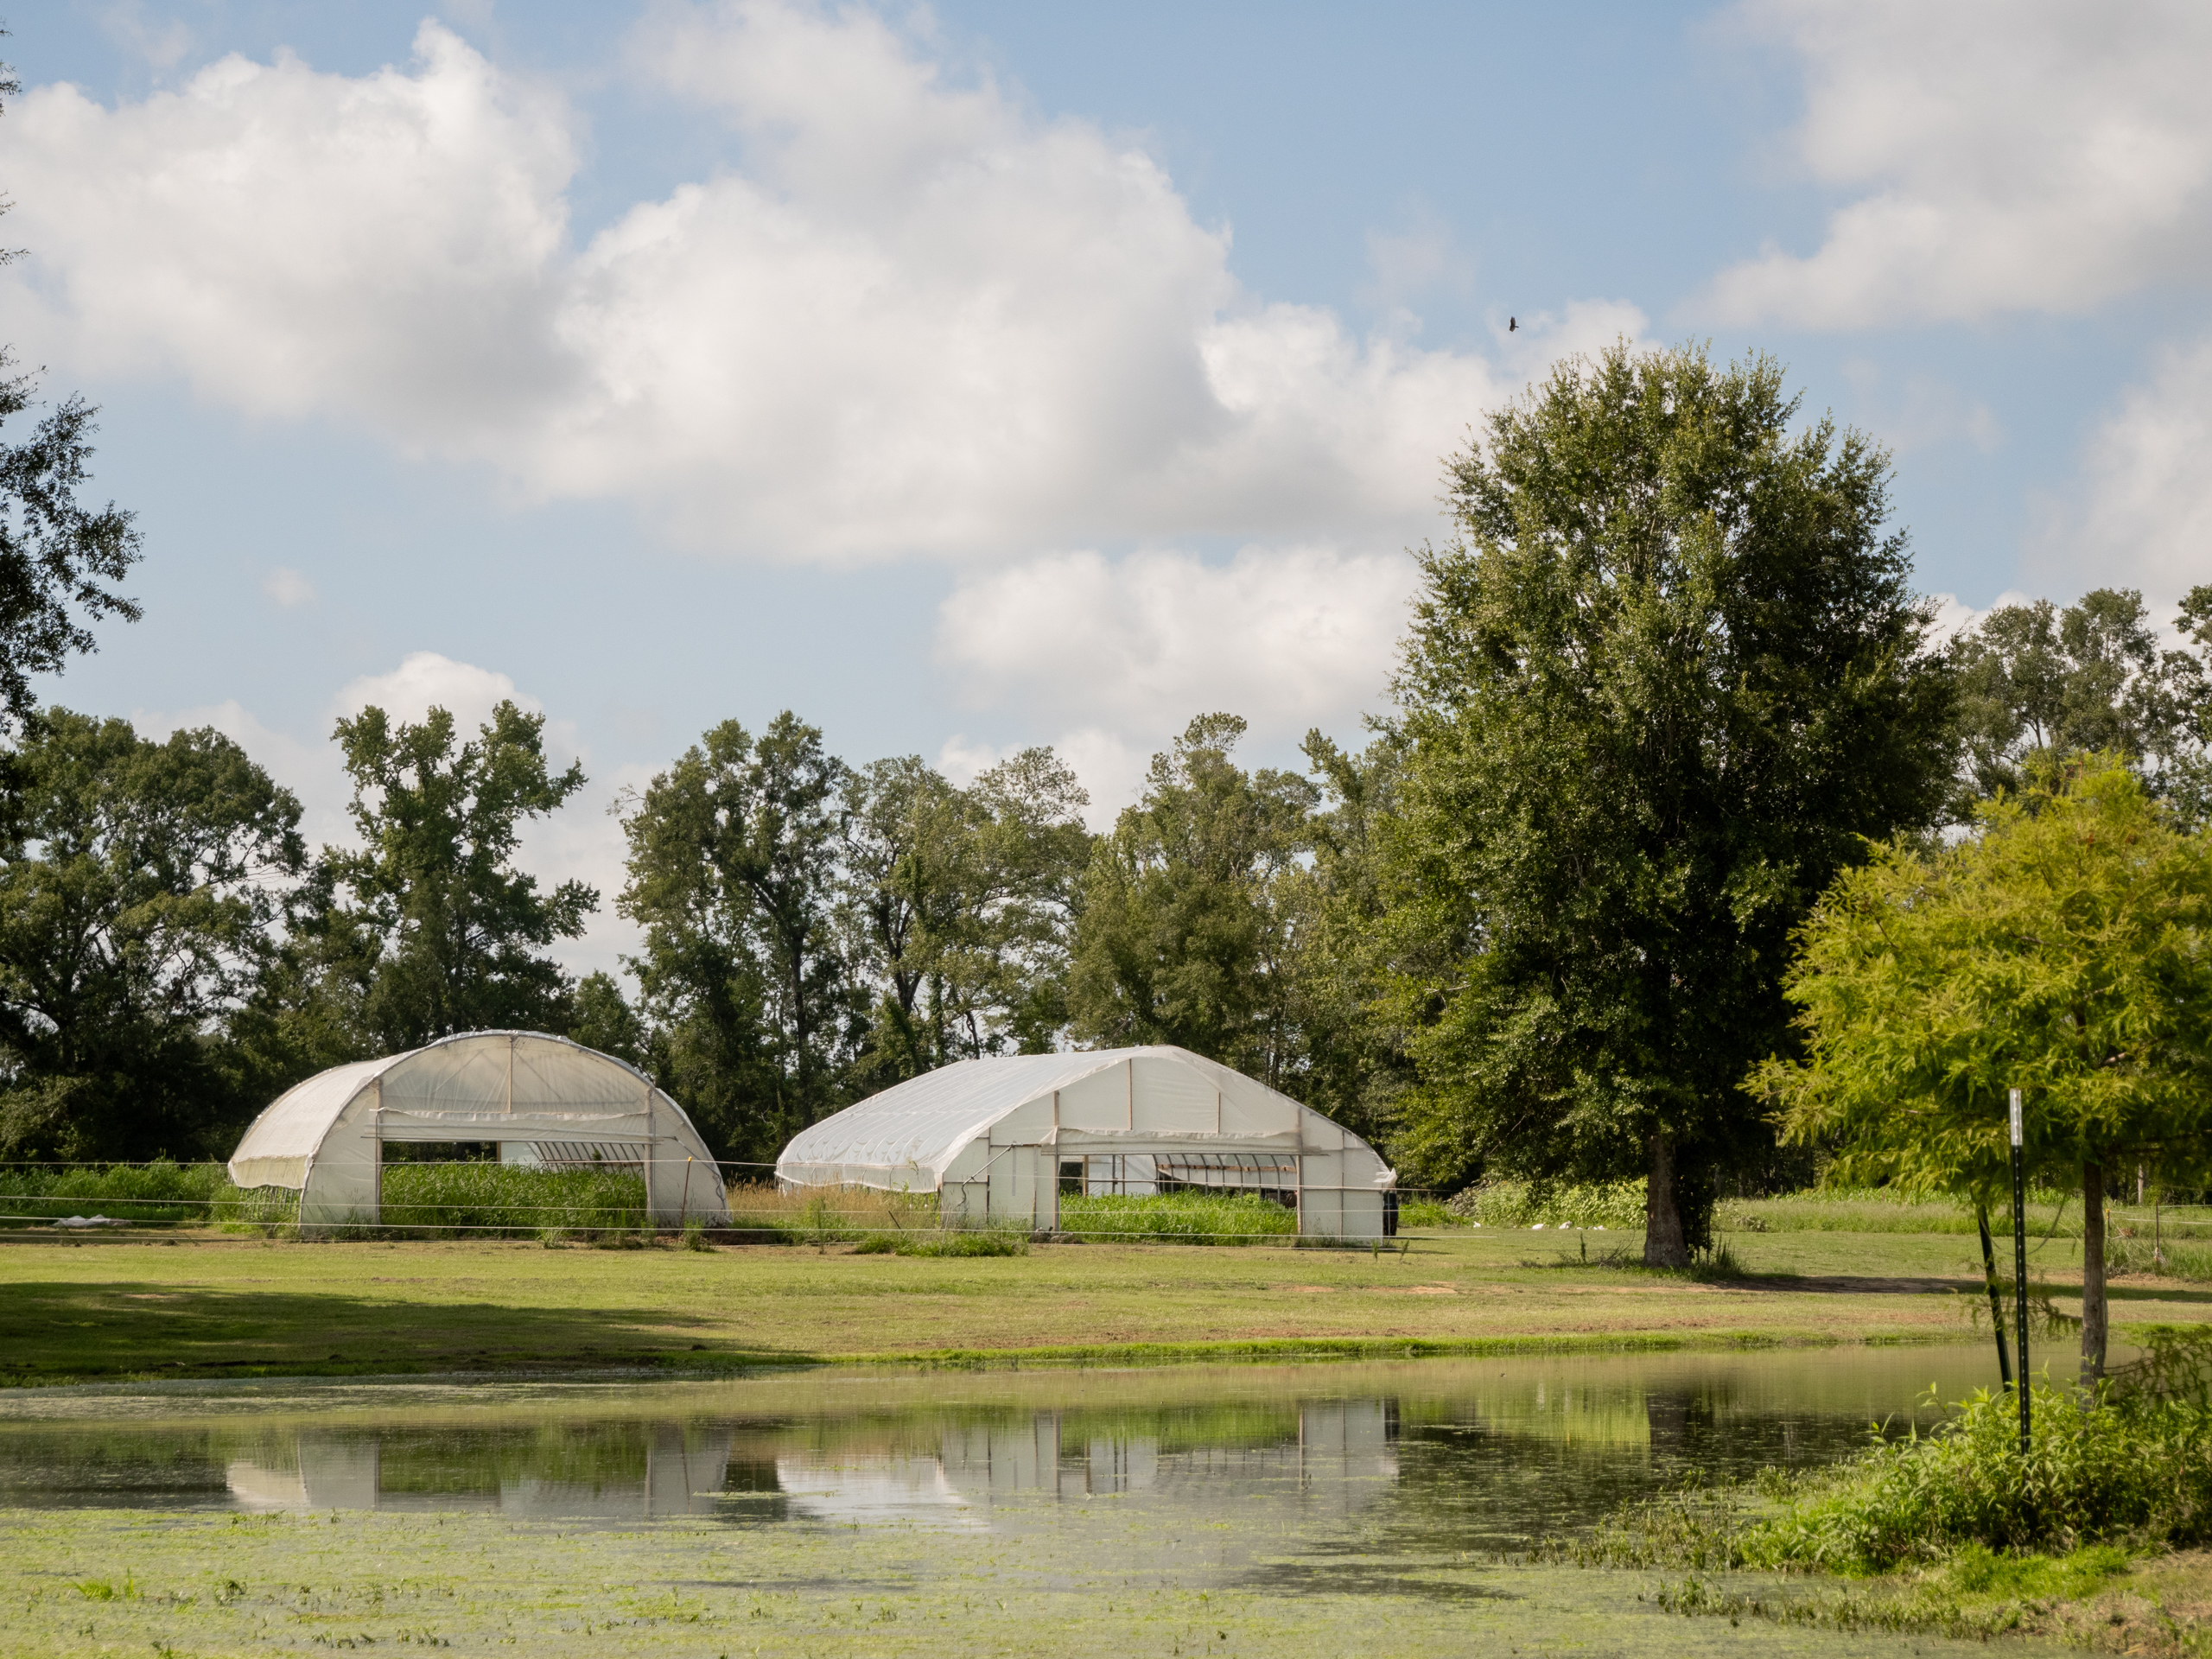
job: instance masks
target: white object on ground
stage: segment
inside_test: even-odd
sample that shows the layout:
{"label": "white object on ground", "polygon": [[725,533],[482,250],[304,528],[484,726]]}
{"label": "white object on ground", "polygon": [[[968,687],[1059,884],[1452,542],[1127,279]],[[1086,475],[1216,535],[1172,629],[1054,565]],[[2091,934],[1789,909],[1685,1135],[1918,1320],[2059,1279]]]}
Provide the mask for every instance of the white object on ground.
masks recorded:
{"label": "white object on ground", "polygon": [[130,1224],[126,1220],[98,1216],[89,1218],[79,1216],[73,1216],[55,1221],[53,1224],[56,1227],[77,1229],[104,1226],[119,1226]]}

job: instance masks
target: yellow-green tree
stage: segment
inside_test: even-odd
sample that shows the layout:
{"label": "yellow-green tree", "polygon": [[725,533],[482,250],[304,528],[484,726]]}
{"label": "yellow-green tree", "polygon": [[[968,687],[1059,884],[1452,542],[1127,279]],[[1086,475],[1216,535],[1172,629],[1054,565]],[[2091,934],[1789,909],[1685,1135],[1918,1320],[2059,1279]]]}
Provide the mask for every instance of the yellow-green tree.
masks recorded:
{"label": "yellow-green tree", "polygon": [[1768,1059],[1747,1086],[1780,1104],[1785,1138],[1839,1143],[1841,1174],[1988,1201],[2009,1183],[2008,1090],[2024,1090],[2025,1157],[2042,1180],[2081,1188],[2084,1204],[2082,1375],[2101,1375],[2107,1338],[2102,1193],[2109,1172],[2142,1163],[2184,1179],[2212,1162],[2212,843],[2183,832],[2117,756],[2099,754],[2029,791],[1983,802],[1974,837],[1930,853],[1898,840],[1838,878],[1801,934],[1802,952],[1787,982],[1805,1043],[1802,1060]]}

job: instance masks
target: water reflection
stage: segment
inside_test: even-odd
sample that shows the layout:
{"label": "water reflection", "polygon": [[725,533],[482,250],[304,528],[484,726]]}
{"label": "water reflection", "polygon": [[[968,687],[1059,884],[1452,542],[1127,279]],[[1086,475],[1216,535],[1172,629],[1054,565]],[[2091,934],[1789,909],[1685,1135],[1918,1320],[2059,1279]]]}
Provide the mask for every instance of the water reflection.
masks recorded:
{"label": "water reflection", "polygon": [[730,1473],[731,1431],[664,1423],[618,1427],[581,1434],[540,1430],[506,1446],[480,1444],[486,1435],[411,1433],[406,1431],[301,1432],[289,1442],[226,1459],[223,1481],[236,1507],[246,1510],[365,1510],[437,1512],[492,1510],[517,1516],[627,1521],[716,1512]]}
{"label": "water reflection", "polygon": [[1534,1361],[949,1377],[843,1376],[657,1389],[582,1383],[506,1402],[483,1392],[383,1414],[358,1386],[319,1413],[312,1389],[255,1402],[252,1412],[171,1422],[0,1423],[0,1506],[491,1511],[513,1518],[628,1525],[700,1516],[721,1524],[982,1530],[1033,1528],[1075,1506],[1105,1504],[1179,1529],[1256,1522],[1313,1537],[1335,1532],[1422,1552],[1491,1547],[1592,1520],[1618,1503],[1699,1471],[1707,1476],[1827,1460],[1864,1441],[1870,1417],[1928,1425],[1914,1400],[1932,1382],[1948,1399],[1983,1381],[1984,1356],[1974,1351]]}

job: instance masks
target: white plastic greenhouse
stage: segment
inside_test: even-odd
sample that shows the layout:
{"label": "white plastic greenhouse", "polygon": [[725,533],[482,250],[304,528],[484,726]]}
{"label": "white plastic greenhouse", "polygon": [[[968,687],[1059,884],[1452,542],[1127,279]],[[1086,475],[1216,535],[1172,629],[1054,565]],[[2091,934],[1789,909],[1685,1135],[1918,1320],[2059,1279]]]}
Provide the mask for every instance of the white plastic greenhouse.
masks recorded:
{"label": "white plastic greenhouse", "polygon": [[875,1095],[803,1131],[785,1147],[777,1163],[778,1180],[790,1186],[852,1185],[939,1193],[941,1214],[1022,1223],[1038,1230],[1057,1230],[1060,1192],[1148,1194],[1183,1188],[1270,1192],[1296,1207],[1300,1235],[1368,1239],[1382,1236],[1396,1175],[1363,1139],[1290,1097],[1228,1068],[1175,1046],[983,1058],[948,1065]]}
{"label": "white plastic greenhouse", "polygon": [[384,1146],[392,1143],[497,1143],[502,1162],[559,1167],[632,1167],[645,1178],[647,1204],[658,1224],[727,1224],[724,1189],[710,1154],[681,1106],[629,1065],[560,1037],[527,1032],[479,1032],[455,1035],[402,1054],[331,1068],[298,1084],[266,1108],[250,1127],[229,1162],[230,1179],[241,1188],[278,1187],[299,1191],[302,1227],[372,1224],[378,1221]]}

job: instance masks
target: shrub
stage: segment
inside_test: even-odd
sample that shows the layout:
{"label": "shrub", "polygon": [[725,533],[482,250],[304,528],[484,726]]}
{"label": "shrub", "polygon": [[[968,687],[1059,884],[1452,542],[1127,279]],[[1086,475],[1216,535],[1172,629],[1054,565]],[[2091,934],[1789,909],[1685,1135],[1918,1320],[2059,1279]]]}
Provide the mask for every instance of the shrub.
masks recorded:
{"label": "shrub", "polygon": [[1465,1225],[1467,1219],[1452,1212],[1445,1202],[1433,1198],[1402,1199],[1399,1210],[1399,1224],[1402,1228],[1430,1229]]}
{"label": "shrub", "polygon": [[1747,1565],[1814,1567],[1848,1572],[1886,1571],[1910,1562],[1939,1559],[1969,1543],[1999,1550],[2066,1549],[2126,1536],[2183,1546],[2212,1540],[2212,1412],[2200,1399],[2116,1397],[2108,1384],[2092,1399],[2072,1389],[2033,1389],[2031,1451],[2023,1459],[2018,1442],[2017,1401],[2011,1394],[1979,1391],[1929,1436],[1880,1446],[1821,1478],[1778,1513],[1750,1524],[1742,1538],[1742,1558]]}
{"label": "shrub", "polygon": [[1060,1231],[1079,1237],[1099,1240],[1163,1240],[1205,1244],[1244,1244],[1256,1238],[1297,1234],[1297,1214],[1272,1198],[1251,1193],[1211,1193],[1185,1191],[1154,1196],[1063,1196],[1060,1200]]}

